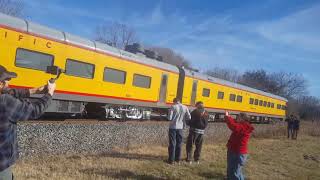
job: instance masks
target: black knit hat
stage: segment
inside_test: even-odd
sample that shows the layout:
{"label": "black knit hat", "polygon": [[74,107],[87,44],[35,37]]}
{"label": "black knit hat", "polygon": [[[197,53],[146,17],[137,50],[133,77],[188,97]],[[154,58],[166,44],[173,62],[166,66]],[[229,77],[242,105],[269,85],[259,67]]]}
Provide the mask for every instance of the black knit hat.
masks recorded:
{"label": "black knit hat", "polygon": [[16,73],[7,71],[7,70],[4,66],[0,65],[0,81],[3,81],[7,79],[16,78],[17,76],[17,74]]}

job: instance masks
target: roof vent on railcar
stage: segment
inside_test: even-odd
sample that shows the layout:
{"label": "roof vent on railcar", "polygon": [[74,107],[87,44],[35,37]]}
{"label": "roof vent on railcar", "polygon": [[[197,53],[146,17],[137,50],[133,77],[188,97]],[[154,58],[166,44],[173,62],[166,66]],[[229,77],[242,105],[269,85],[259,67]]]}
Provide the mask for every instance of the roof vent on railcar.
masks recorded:
{"label": "roof vent on railcar", "polygon": [[150,50],[146,49],[145,52],[146,57],[153,59],[156,59],[157,55],[158,56],[157,52]]}
{"label": "roof vent on railcar", "polygon": [[125,47],[125,51],[126,51],[139,55],[145,56],[144,51],[145,53],[145,51],[142,45],[138,43],[134,43],[131,45],[126,45]]}
{"label": "roof vent on railcar", "polygon": [[159,55],[156,57],[156,61],[157,60],[161,62],[163,62],[163,57]]}

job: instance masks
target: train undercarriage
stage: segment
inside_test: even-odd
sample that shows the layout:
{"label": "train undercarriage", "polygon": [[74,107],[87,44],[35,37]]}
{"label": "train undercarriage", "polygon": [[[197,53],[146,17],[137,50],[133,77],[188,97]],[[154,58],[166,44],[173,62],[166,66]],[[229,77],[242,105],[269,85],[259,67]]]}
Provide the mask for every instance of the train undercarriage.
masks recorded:
{"label": "train undercarriage", "polygon": [[[73,117],[77,117],[93,119],[106,120],[110,119],[119,120],[148,120],[152,119],[161,120],[167,120],[168,110],[167,108],[154,108],[142,107],[131,105],[120,105],[100,103],[90,103],[72,101],[54,100],[47,112],[51,114],[67,114]],[[269,117],[254,115],[250,115],[251,122],[256,123],[271,123],[277,121],[281,121],[281,118],[277,118]],[[223,113],[219,112],[209,112],[209,122],[220,122],[224,121],[224,117]],[[231,115],[235,117],[236,119],[236,115]]]}

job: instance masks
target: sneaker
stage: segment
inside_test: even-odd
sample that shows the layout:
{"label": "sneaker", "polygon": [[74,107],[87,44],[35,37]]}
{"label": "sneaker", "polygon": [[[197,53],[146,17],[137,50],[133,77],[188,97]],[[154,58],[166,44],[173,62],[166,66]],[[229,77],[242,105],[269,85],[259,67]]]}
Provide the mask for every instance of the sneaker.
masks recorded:
{"label": "sneaker", "polygon": [[192,161],[187,161],[188,164],[192,165]]}
{"label": "sneaker", "polygon": [[195,164],[199,165],[201,163],[199,161],[195,161]]}
{"label": "sneaker", "polygon": [[164,162],[168,163],[166,164],[174,165],[174,162],[173,161],[165,160]]}

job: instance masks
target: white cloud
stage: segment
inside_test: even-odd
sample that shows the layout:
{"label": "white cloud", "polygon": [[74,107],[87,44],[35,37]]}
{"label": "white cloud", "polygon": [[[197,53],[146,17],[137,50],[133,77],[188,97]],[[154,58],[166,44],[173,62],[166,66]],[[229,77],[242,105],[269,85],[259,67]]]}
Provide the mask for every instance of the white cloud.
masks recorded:
{"label": "white cloud", "polygon": [[277,20],[261,23],[255,30],[261,35],[267,39],[277,43],[287,44],[287,45],[299,47],[306,50],[316,51],[319,52],[320,50],[320,33],[319,35],[320,29],[320,4],[315,6],[308,9],[303,10]]}

